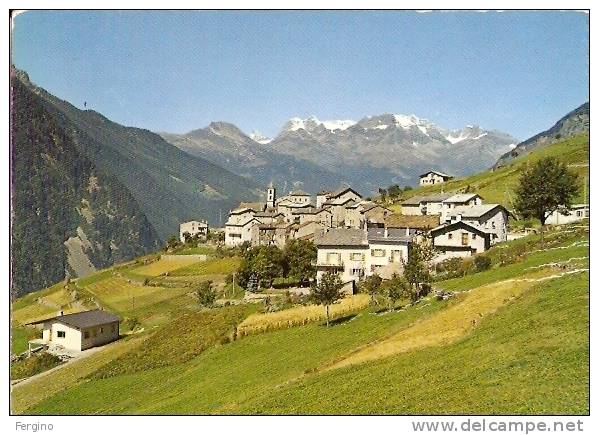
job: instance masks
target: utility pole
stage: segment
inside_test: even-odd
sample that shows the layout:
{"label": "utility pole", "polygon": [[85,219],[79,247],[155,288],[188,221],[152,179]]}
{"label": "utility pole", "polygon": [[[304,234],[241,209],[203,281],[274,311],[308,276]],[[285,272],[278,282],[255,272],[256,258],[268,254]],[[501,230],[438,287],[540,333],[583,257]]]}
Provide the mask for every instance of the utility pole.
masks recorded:
{"label": "utility pole", "polygon": [[234,271],[233,273],[233,278],[232,287],[232,291],[231,298],[233,298],[235,289],[235,277],[236,273]]}

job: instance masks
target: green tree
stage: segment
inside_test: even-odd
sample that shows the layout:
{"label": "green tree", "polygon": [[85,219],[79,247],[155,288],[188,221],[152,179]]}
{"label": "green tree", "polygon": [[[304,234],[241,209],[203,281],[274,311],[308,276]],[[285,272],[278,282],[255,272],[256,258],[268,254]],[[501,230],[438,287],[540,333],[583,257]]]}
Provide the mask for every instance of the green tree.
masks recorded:
{"label": "green tree", "polygon": [[374,274],[363,279],[360,285],[360,291],[364,293],[369,294],[371,298],[371,304],[375,304],[375,300],[376,296],[380,294],[381,288],[382,279],[379,275]]}
{"label": "green tree", "polygon": [[577,174],[568,170],[567,165],[552,157],[548,157],[538,161],[521,174],[516,192],[515,209],[525,218],[533,217],[539,219],[543,227],[550,214],[557,210],[567,213],[571,210],[572,201],[579,192],[580,188]]}
{"label": "green tree", "polygon": [[389,281],[386,286],[386,295],[389,301],[390,308],[394,307],[397,302],[402,298],[410,296],[410,286],[406,279],[402,276],[394,273],[392,277]]}
{"label": "green tree", "polygon": [[196,296],[197,294],[199,304],[205,307],[211,307],[214,303],[216,299],[216,293],[212,286],[212,281],[204,281],[200,282],[196,290]]}
{"label": "green tree", "polygon": [[388,197],[389,195],[390,199],[394,199],[400,196],[402,193],[403,192],[400,186],[396,184],[391,186],[387,189]]}
{"label": "green tree", "polygon": [[284,266],[287,270],[287,275],[299,278],[302,283],[309,280],[314,279],[316,272],[315,264],[314,263],[317,257],[317,249],[313,242],[295,239],[288,242],[284,250]]}
{"label": "green tree", "polygon": [[411,247],[407,261],[404,265],[404,270],[403,275],[409,286],[409,295],[412,302],[416,301],[422,297],[430,287],[430,283],[432,279],[430,271],[430,262],[436,254],[433,246],[426,241],[421,243],[414,242]]}
{"label": "green tree", "polygon": [[255,248],[257,252],[251,263],[251,270],[258,276],[260,283],[260,287],[264,283],[266,287],[271,287],[274,280],[277,277],[283,276],[283,264],[284,260],[282,251],[278,247],[270,245],[272,246],[262,246]]}
{"label": "green tree", "polygon": [[379,196],[381,201],[384,202],[386,201],[387,191],[386,189],[380,188],[378,190]]}
{"label": "green tree", "polygon": [[175,249],[181,245],[181,243],[179,239],[176,235],[172,235],[167,241],[166,246],[166,250],[171,250]]}
{"label": "green tree", "polygon": [[330,306],[335,303],[343,297],[343,295],[341,291],[342,283],[338,275],[328,272],[323,275],[319,283],[316,283],[312,288],[312,299],[318,303],[325,306],[326,314],[326,325],[329,326],[330,312]]}

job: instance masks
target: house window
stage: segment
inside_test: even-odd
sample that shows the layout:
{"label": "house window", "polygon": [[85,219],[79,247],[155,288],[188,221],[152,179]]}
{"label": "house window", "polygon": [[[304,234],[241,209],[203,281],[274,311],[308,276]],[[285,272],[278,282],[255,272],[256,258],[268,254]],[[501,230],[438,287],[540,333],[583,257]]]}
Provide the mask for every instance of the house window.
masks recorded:
{"label": "house window", "polygon": [[64,331],[57,331],[57,338],[65,338],[66,336],[66,332]]}
{"label": "house window", "polygon": [[449,240],[453,239],[453,233],[448,233],[447,236]]}
{"label": "house window", "polygon": [[340,254],[338,253],[327,253],[327,264],[339,264],[340,262]]}
{"label": "house window", "polygon": [[492,222],[492,228],[495,229],[496,227],[496,226],[495,222]]}
{"label": "house window", "polygon": [[86,331],[84,333],[84,339],[88,339],[89,337],[89,333],[90,332]]}
{"label": "house window", "polygon": [[103,327],[100,327],[100,334],[103,334],[104,330]]}
{"label": "house window", "polygon": [[363,276],[363,269],[359,268],[355,268],[351,270],[351,275],[354,276],[359,276],[357,277]]}
{"label": "house window", "polygon": [[462,233],[462,239],[461,241],[463,246],[467,246],[469,243],[469,234],[467,233]]}
{"label": "house window", "polygon": [[576,212],[576,216],[579,217],[583,217],[583,211],[580,210]]}
{"label": "house window", "polygon": [[353,261],[363,261],[364,259],[364,257],[362,253],[351,253],[350,258]]}
{"label": "house window", "polygon": [[386,255],[384,249],[372,249],[371,251],[371,255],[374,257],[383,257]]}
{"label": "house window", "polygon": [[476,234],[472,234],[472,240],[476,240],[477,236]]}

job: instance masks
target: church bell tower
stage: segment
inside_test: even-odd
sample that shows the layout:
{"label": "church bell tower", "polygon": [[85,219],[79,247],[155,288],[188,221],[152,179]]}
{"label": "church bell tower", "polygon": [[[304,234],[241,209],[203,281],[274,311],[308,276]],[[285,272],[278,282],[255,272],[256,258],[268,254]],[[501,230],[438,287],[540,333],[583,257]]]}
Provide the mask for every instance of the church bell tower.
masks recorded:
{"label": "church bell tower", "polygon": [[267,192],[267,208],[273,208],[275,207],[276,195],[276,189],[273,184],[272,182],[271,182],[268,187]]}

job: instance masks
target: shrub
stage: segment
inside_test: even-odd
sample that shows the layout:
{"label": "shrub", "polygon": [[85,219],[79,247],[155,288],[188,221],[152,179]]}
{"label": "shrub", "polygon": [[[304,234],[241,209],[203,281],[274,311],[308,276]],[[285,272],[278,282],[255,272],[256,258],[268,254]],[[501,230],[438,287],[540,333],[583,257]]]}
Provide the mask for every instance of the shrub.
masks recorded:
{"label": "shrub", "polygon": [[481,272],[490,269],[491,265],[492,265],[492,261],[490,257],[483,255],[479,255],[474,258],[474,266],[477,272]]}
{"label": "shrub", "polygon": [[57,356],[44,352],[11,364],[10,375],[10,379],[19,379],[26,378],[45,371],[57,366],[62,362]]}

